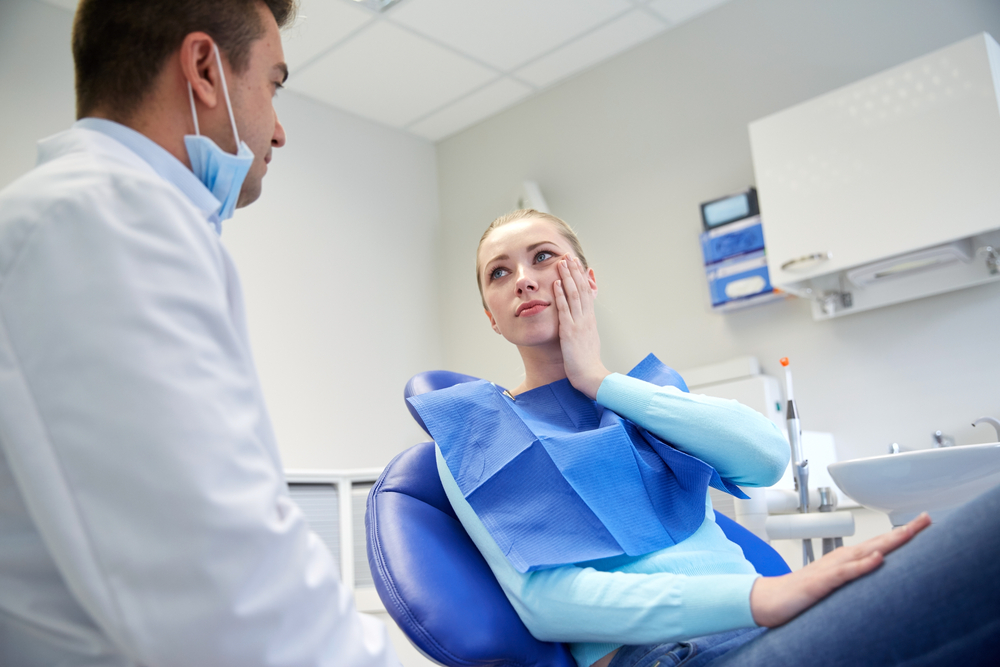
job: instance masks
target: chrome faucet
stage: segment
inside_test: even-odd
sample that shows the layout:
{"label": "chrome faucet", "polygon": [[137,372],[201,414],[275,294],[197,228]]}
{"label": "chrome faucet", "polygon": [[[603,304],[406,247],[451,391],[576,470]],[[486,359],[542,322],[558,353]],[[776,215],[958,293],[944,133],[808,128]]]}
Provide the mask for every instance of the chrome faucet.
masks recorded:
{"label": "chrome faucet", "polygon": [[975,427],[978,424],[983,422],[988,423],[993,426],[997,433],[998,442],[1000,439],[1000,420],[990,417],[981,417],[973,422],[971,425]]}
{"label": "chrome faucet", "polygon": [[933,434],[934,444],[934,448],[947,447],[951,447],[955,445],[955,442],[953,437],[944,434],[939,430]]}
{"label": "chrome faucet", "polygon": [[977,254],[983,254],[985,257],[986,267],[991,275],[997,275],[1000,271],[1000,249],[990,246],[984,246],[977,249]]}

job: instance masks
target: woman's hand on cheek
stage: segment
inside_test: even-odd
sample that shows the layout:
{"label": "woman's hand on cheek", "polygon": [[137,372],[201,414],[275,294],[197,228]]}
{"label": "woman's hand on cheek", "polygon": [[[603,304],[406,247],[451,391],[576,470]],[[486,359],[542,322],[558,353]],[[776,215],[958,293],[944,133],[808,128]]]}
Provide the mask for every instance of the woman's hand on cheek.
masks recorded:
{"label": "woman's hand on cheek", "polygon": [[584,269],[578,259],[566,255],[558,263],[559,280],[555,281],[553,288],[559,319],[559,336],[565,371],[568,379],[577,390],[594,399],[602,381],[610,373],[603,364],[600,357],[600,343],[594,311],[594,293]]}

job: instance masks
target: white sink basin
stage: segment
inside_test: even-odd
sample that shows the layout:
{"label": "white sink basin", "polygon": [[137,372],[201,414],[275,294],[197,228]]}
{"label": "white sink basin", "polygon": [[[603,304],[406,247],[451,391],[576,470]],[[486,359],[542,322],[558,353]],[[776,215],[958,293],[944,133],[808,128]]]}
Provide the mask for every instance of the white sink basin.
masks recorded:
{"label": "white sink basin", "polygon": [[888,514],[893,526],[901,525],[916,517],[920,512],[927,511],[933,520],[940,520],[959,506],[988,490],[1000,484],[1000,442],[914,451],[862,459],[857,459],[830,464],[827,469],[841,490],[862,505]]}

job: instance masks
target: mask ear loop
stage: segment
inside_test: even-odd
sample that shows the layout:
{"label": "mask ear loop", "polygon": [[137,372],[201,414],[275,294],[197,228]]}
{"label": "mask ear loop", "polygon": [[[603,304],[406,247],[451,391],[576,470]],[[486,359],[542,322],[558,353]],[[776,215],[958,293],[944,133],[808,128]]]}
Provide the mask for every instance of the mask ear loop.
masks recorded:
{"label": "mask ear loop", "polygon": [[194,101],[193,96],[193,90],[190,81],[188,81],[187,86],[189,94],[189,99],[191,107],[192,115],[194,123],[195,135],[200,137],[199,125]]}
{"label": "mask ear loop", "polygon": [[227,104],[227,109],[231,122],[233,132],[238,152],[240,144],[240,141],[231,104],[226,80],[219,50],[217,45],[213,43],[213,46],[219,69],[221,81],[223,85],[224,96]]}

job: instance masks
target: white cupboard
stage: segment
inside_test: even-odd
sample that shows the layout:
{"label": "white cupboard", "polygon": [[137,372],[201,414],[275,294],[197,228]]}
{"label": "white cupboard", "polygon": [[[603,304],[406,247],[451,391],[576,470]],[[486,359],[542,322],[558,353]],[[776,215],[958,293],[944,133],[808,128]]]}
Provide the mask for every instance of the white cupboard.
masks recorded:
{"label": "white cupboard", "polygon": [[749,131],[771,281],[777,288],[815,299],[814,316],[820,320],[996,279],[1000,241],[1000,83],[1000,45],[988,34],[979,35],[749,124]]}

